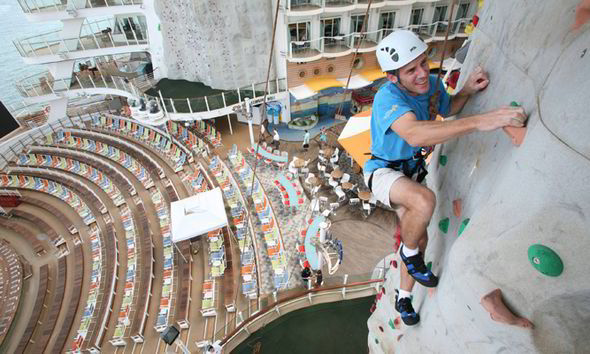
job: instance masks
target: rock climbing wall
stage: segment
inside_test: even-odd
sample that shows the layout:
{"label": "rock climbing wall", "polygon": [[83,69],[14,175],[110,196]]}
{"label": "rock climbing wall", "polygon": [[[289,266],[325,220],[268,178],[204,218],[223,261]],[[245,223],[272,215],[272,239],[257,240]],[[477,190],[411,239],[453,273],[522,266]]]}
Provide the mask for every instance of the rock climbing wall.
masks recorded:
{"label": "rock climbing wall", "polygon": [[164,49],[168,78],[202,82],[216,89],[231,89],[265,81],[272,36],[272,23],[274,14],[269,0],[251,0],[245,1],[223,0],[158,0],[156,10],[161,21],[161,29],[164,39]]}
{"label": "rock climbing wall", "polygon": [[[469,115],[488,111],[514,101],[523,106],[530,115],[524,140],[518,148],[502,130],[489,133],[474,133],[438,146],[430,168],[429,185],[437,195],[437,207],[429,228],[429,244],[424,259],[441,278],[438,288],[431,291],[417,284],[413,292],[413,305],[421,314],[421,324],[411,328],[405,327],[394,308],[394,289],[399,287],[399,258],[395,254],[394,263],[386,274],[385,292],[376,302],[376,308],[368,322],[370,332],[368,342],[371,353],[498,353],[583,353],[590,349],[590,331],[586,323],[590,320],[590,175],[590,120],[588,116],[590,96],[590,23],[573,33],[570,29],[578,0],[551,1],[524,0],[520,1],[485,1],[465,64],[459,85],[477,64],[489,72],[491,82],[487,89],[471,99],[461,115]],[[482,296],[497,288],[501,288],[504,301],[515,314],[533,322],[534,330],[493,321],[480,303]],[[460,200],[461,207],[453,209],[453,201]]]}

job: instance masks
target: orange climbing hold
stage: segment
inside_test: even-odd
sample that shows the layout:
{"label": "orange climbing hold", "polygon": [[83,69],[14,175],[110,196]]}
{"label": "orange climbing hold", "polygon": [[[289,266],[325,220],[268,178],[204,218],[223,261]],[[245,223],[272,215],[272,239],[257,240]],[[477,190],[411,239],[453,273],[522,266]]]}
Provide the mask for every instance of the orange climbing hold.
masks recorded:
{"label": "orange climbing hold", "polygon": [[455,217],[459,217],[461,216],[462,204],[462,200],[460,199],[455,199],[453,202],[453,210]]}
{"label": "orange climbing hold", "polygon": [[503,129],[506,134],[511,138],[512,144],[516,146],[520,146],[524,140],[526,134],[527,128],[525,127],[504,127]]}

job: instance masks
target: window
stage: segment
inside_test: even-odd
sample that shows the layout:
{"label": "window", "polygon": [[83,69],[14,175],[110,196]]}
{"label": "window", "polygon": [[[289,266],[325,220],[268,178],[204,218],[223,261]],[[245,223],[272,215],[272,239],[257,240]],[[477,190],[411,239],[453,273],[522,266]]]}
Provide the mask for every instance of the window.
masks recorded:
{"label": "window", "polygon": [[310,22],[300,22],[296,23],[289,24],[289,28],[290,42],[297,42],[295,43],[291,43],[292,51],[298,51],[310,48],[309,36],[310,32]]}
{"label": "window", "polygon": [[388,35],[393,31],[395,23],[395,12],[384,12],[386,13],[381,13],[379,21],[379,30],[381,30],[381,34],[382,38]]}
{"label": "window", "polygon": [[420,25],[422,22],[422,18],[424,10],[425,9],[422,8],[418,9],[413,9],[411,13],[411,20],[410,25]]}
{"label": "window", "polygon": [[432,23],[433,22],[446,21],[446,18],[447,6],[436,6],[435,9],[433,19]]}
{"label": "window", "polygon": [[321,22],[321,33],[323,37],[335,37],[340,35],[340,18],[330,18],[326,19],[322,19]]}
{"label": "window", "polygon": [[468,3],[464,3],[460,4],[458,9],[456,19],[458,20],[464,18],[466,18],[468,13],[470,4]]}
{"label": "window", "polygon": [[436,6],[435,9],[433,19],[433,24],[436,23],[436,31],[440,33],[444,32],[447,30],[447,26],[446,19],[447,6]]}
{"label": "window", "polygon": [[361,33],[362,31],[363,24],[365,17],[365,15],[352,15],[351,18],[351,33]]}
{"label": "window", "polygon": [[290,38],[291,41],[308,41],[309,39],[310,27],[310,22],[298,22],[300,23],[295,23],[289,24],[289,28]]}

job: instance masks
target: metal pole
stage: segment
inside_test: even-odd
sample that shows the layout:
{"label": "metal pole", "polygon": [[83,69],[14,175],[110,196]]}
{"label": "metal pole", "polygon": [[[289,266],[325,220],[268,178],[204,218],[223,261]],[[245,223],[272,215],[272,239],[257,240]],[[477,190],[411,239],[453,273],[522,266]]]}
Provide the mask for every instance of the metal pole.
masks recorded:
{"label": "metal pole", "polygon": [[189,106],[189,111],[192,115],[193,112],[192,107],[190,101],[189,97],[188,99],[187,97],[188,108]]}
{"label": "metal pole", "polygon": [[[228,114],[227,113],[227,117],[229,125],[230,130],[230,134],[233,135],[233,129],[231,123],[230,115]],[[223,91],[222,93],[222,101],[223,99],[224,108],[228,107],[227,106],[225,96]]]}

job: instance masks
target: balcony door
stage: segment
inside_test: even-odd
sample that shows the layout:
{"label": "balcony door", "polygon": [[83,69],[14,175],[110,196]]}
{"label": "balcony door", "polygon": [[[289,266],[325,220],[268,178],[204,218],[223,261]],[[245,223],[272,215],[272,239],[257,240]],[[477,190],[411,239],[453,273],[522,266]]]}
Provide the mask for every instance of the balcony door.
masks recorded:
{"label": "balcony door", "polygon": [[[350,32],[353,33],[359,33],[359,35],[362,31],[363,24],[365,17],[365,15],[352,15],[351,18],[351,28]],[[366,33],[366,28],[365,31]]]}
{"label": "balcony door", "polygon": [[446,31],[447,25],[446,23],[442,23],[447,21],[446,16],[448,6],[444,5],[446,6],[436,6],[435,9],[432,23],[434,24],[437,23],[437,32],[441,32]]}
{"label": "balcony door", "polygon": [[395,23],[395,17],[396,13],[394,12],[385,12],[380,14],[379,23],[380,37],[381,35],[380,39],[385,37],[391,33],[393,31]]}
{"label": "balcony door", "polygon": [[340,28],[341,20],[340,18],[327,18],[321,20],[321,34],[324,38],[324,46],[331,47],[336,46],[342,44],[343,40],[342,35]]}
{"label": "balcony door", "polygon": [[[294,51],[310,48],[310,43],[309,41],[311,32],[310,31],[311,25],[309,21],[305,21],[307,22],[303,22],[293,23],[289,24],[289,28],[290,40],[292,47]],[[292,43],[296,41],[298,43]]]}
{"label": "balcony door", "polygon": [[461,3],[458,9],[456,18],[457,20],[462,19],[467,17],[469,11],[470,3]]}

